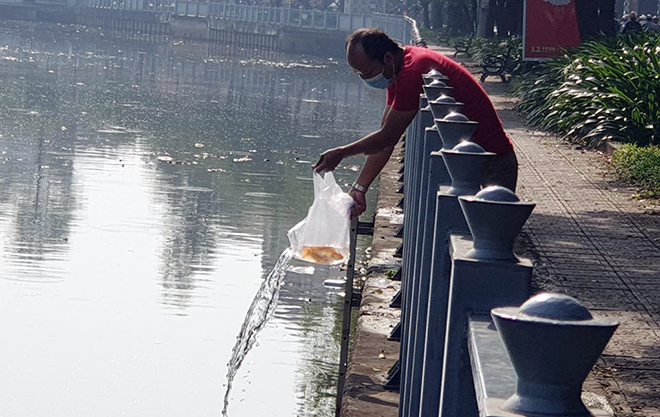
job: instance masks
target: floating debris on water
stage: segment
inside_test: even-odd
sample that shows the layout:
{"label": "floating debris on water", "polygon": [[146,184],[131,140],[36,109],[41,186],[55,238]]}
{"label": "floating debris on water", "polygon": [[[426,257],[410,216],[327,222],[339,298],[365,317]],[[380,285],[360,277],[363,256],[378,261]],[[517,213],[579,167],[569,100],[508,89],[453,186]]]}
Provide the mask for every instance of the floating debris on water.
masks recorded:
{"label": "floating debris on water", "polygon": [[108,129],[100,129],[96,130],[97,133],[112,134],[124,134],[128,133],[124,130],[120,130],[111,128],[106,128]]}
{"label": "floating debris on water", "polygon": [[301,266],[290,266],[288,269],[289,272],[306,275],[310,275],[314,274],[315,270],[316,269],[312,266],[303,267]]}
{"label": "floating debris on water", "polygon": [[244,196],[258,197],[261,198],[271,198],[278,197],[278,194],[263,192],[247,192],[243,194],[245,195]]}
{"label": "floating debris on water", "polygon": [[235,158],[234,157],[233,162],[238,163],[247,162],[251,162],[252,160],[251,158],[246,156],[247,157]]}
{"label": "floating debris on water", "polygon": [[344,279],[325,279],[327,280],[323,281],[323,285],[326,287],[335,288],[342,288],[345,286],[346,280]]}

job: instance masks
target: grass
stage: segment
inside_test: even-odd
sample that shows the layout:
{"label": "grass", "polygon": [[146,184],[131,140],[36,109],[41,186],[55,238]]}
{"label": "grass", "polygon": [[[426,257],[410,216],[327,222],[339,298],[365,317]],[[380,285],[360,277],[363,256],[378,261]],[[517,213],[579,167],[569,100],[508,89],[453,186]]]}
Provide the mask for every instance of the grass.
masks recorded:
{"label": "grass", "polygon": [[633,144],[627,144],[615,151],[612,157],[612,168],[615,176],[619,179],[630,183],[638,187],[640,191],[637,197],[660,199],[660,146],[655,145],[645,146],[644,147]]}

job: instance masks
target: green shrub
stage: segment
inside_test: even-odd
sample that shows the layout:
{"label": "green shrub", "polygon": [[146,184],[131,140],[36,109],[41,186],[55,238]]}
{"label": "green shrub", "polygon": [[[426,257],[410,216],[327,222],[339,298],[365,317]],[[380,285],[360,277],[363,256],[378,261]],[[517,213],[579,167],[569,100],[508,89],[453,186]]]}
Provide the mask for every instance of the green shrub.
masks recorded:
{"label": "green shrub", "polygon": [[397,272],[397,270],[395,269],[390,269],[386,271],[385,274],[388,278],[391,278],[395,276]]}
{"label": "green shrub", "polygon": [[640,196],[656,198],[660,198],[660,147],[655,145],[643,147],[632,144],[627,144],[615,151],[612,157],[612,166],[615,176],[620,179],[631,183],[640,188]]}
{"label": "green shrub", "polygon": [[518,84],[516,93],[521,99],[518,109],[525,114],[530,124],[558,133],[572,141],[595,147],[608,140],[644,145],[660,143],[660,36],[642,34],[634,37],[622,36],[613,41],[589,42],[557,59],[539,66]]}

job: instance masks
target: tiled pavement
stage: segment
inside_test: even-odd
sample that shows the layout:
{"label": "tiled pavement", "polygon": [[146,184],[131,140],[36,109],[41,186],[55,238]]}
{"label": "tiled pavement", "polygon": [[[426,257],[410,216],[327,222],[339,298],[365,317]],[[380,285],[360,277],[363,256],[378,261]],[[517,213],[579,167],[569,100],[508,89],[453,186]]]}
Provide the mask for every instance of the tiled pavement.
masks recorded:
{"label": "tiled pavement", "polygon": [[513,109],[514,100],[504,94],[504,84],[497,82],[487,82],[485,86],[514,141],[520,165],[518,194],[521,199],[538,203],[525,227],[518,246],[524,255],[533,259],[535,267],[534,287],[538,290],[550,290],[575,296],[597,316],[616,318],[620,325],[584,387],[606,398],[618,417],[660,417],[660,207],[633,198],[634,190],[613,181],[607,173],[607,157],[599,152],[581,150],[561,142],[555,137],[527,128]]}

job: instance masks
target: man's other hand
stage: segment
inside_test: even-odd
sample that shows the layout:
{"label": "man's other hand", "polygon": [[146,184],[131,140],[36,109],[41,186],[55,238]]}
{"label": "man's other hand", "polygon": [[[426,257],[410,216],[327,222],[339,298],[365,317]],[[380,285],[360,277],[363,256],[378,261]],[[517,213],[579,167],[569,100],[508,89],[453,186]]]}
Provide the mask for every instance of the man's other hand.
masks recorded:
{"label": "man's other hand", "polygon": [[343,158],[343,152],[341,148],[335,148],[326,151],[322,154],[317,162],[313,165],[313,169],[317,172],[320,173],[329,171],[333,171],[342,160]]}
{"label": "man's other hand", "polygon": [[365,193],[352,188],[348,194],[353,198],[354,202],[353,206],[351,208],[351,218],[355,218],[361,215],[367,208],[366,199]]}

